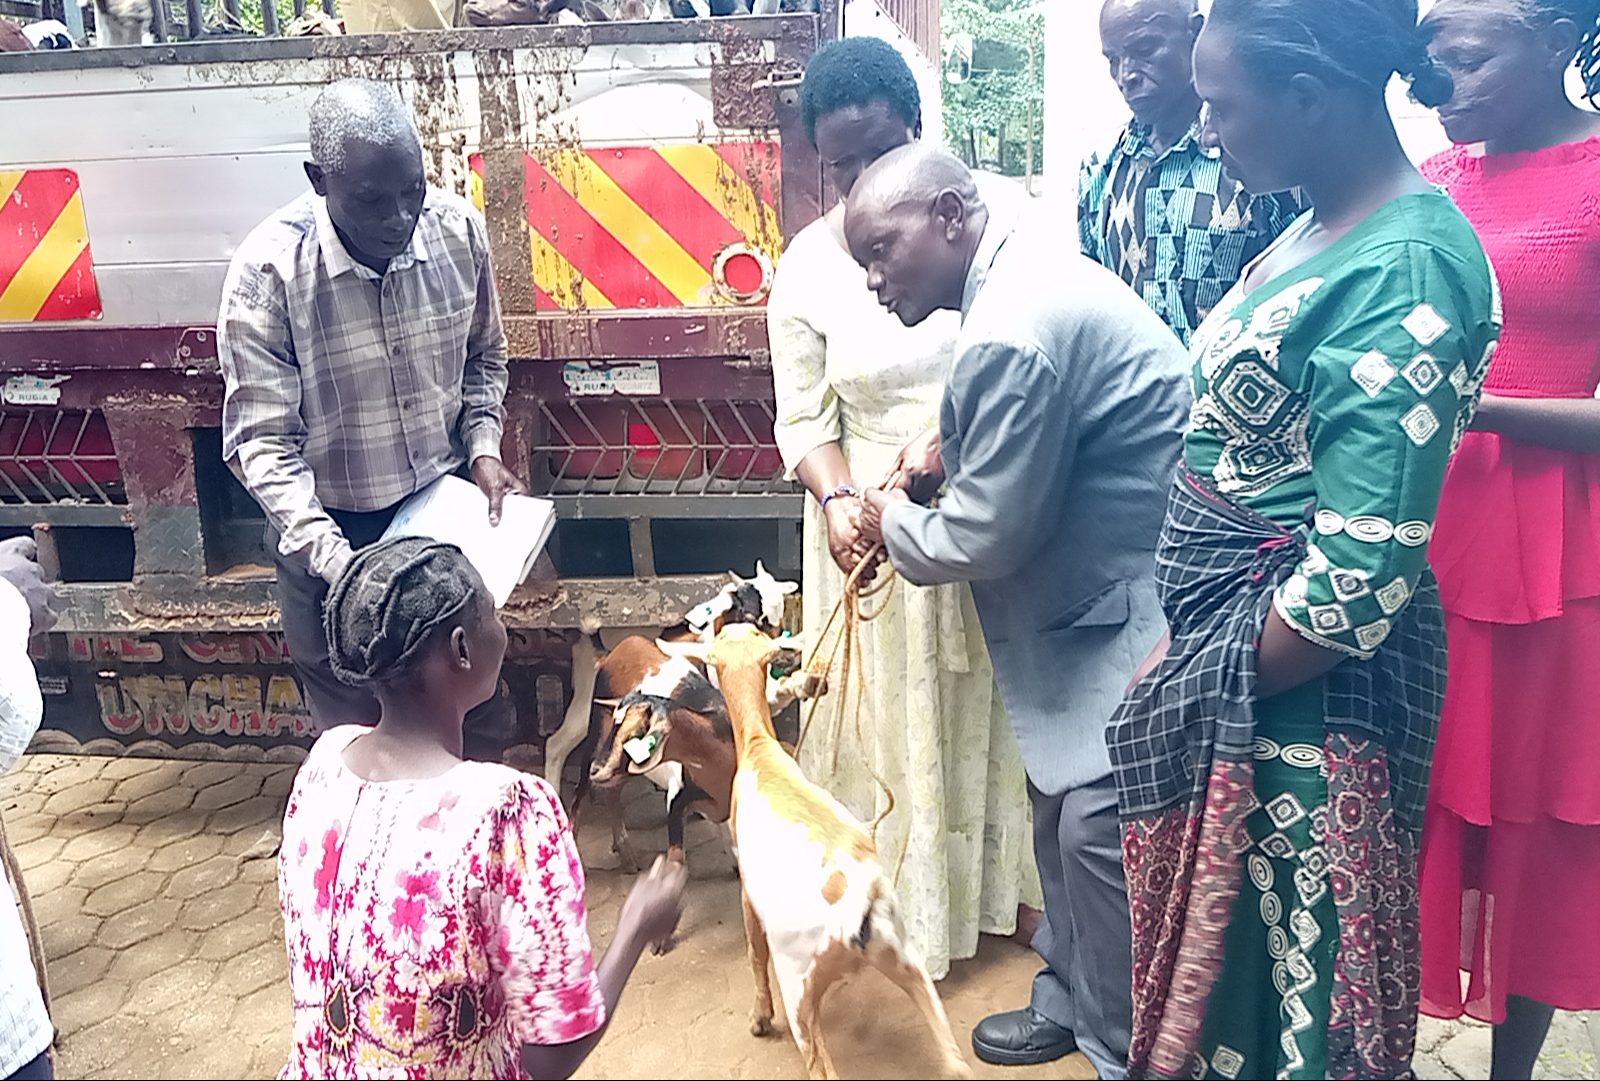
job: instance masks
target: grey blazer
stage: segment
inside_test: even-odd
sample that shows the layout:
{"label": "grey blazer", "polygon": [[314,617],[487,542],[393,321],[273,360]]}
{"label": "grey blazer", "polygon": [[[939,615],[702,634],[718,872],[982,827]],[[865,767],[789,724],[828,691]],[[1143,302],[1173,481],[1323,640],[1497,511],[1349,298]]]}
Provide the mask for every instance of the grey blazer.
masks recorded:
{"label": "grey blazer", "polygon": [[1154,552],[1191,402],[1188,356],[1174,333],[1115,275],[1086,258],[1031,210],[994,208],[967,278],[954,363],[941,406],[941,437],[948,488],[935,509],[896,503],[885,516],[884,533],[893,566],[914,584],[970,581],[1001,691],[1033,786],[1051,795],[1098,780],[1111,771],[1103,731],[1134,672],[1165,629],[1154,583]]}

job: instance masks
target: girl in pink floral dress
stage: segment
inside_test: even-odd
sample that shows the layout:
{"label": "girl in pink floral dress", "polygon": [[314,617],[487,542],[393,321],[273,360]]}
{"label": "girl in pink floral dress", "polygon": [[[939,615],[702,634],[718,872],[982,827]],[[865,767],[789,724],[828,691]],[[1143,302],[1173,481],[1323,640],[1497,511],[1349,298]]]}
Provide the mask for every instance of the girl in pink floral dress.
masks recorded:
{"label": "girl in pink floral dress", "polygon": [[342,680],[371,687],[383,707],[377,727],[335,727],[318,740],[296,780],[285,818],[279,881],[294,1004],[293,1045],[283,1078],[567,1078],[595,1046],[645,945],[670,935],[678,918],[684,875],[681,867],[659,863],[627,898],[612,947],[596,968],[587,934],[583,870],[559,801],[543,780],[503,766],[462,760],[462,718],[496,689],[507,637],[480,578],[457,548],[409,538],[362,549],[328,596],[325,618],[332,667]]}

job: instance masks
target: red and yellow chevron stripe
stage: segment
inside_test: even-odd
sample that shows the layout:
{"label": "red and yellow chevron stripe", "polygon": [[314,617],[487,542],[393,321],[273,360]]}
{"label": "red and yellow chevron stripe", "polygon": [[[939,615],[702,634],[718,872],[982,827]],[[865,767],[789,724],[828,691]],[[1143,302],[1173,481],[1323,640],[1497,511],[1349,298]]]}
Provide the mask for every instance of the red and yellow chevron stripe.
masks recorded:
{"label": "red and yellow chevron stripe", "polygon": [[85,214],[76,172],[66,169],[36,169],[19,171],[0,171],[0,321],[40,321],[97,318],[102,312],[89,244]]}
{"label": "red and yellow chevron stripe", "polygon": [[[777,142],[748,141],[581,148],[564,147],[527,154],[525,192],[537,308],[546,310],[649,309],[759,302],[763,300],[783,241],[778,214],[780,156]],[[483,208],[482,157],[472,157],[474,201]]]}

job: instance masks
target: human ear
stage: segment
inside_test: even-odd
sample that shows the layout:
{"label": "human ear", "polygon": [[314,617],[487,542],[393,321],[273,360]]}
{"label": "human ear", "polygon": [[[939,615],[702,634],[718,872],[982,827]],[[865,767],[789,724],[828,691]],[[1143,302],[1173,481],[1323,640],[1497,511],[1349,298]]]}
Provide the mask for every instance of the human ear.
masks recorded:
{"label": "human ear", "polygon": [[308,160],[303,165],[306,176],[316,194],[326,197],[326,183],[325,172],[321,166]]}
{"label": "human ear", "polygon": [[934,206],[934,212],[942,226],[942,230],[946,240],[953,243],[960,237],[964,229],[965,211],[965,203],[960,194],[949,188],[936,195]]}

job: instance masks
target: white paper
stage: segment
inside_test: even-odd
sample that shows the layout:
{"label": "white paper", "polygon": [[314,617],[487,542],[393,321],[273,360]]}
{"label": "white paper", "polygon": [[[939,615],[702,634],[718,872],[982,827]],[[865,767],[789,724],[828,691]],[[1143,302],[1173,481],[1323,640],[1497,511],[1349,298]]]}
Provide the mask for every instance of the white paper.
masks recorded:
{"label": "white paper", "polygon": [[445,476],[412,496],[401,507],[385,533],[385,539],[404,536],[423,537],[459,547],[481,575],[498,608],[503,607],[517,586],[526,578],[553,531],[556,519],[554,504],[544,499],[519,495],[505,496],[499,526],[490,527],[487,498],[476,485],[456,476]]}

